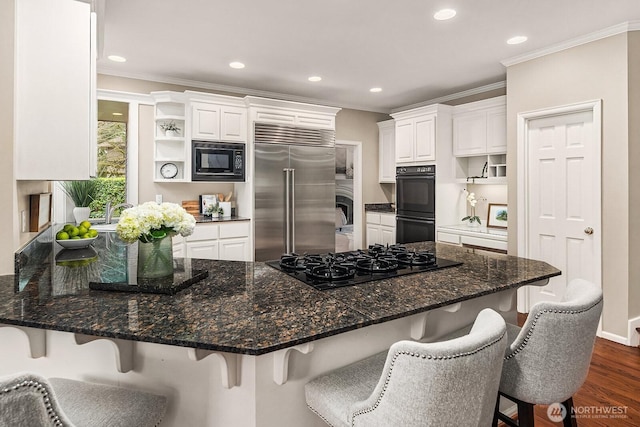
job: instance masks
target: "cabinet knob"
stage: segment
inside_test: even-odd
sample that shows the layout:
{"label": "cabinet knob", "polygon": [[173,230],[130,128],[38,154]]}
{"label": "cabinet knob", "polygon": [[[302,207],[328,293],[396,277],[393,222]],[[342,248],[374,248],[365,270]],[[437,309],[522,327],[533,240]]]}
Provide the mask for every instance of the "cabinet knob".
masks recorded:
{"label": "cabinet knob", "polygon": [[594,231],[593,228],[589,227],[588,227],[584,229],[584,233],[588,235],[592,235]]}

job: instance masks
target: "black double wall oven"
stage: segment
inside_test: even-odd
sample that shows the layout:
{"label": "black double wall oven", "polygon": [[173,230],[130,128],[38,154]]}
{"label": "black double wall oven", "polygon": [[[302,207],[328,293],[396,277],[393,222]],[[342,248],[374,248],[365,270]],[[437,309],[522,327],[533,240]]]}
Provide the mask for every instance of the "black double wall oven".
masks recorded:
{"label": "black double wall oven", "polygon": [[396,197],[397,221],[396,238],[398,243],[406,243],[435,240],[435,196],[436,168],[434,164],[424,166],[416,166],[396,167]]}

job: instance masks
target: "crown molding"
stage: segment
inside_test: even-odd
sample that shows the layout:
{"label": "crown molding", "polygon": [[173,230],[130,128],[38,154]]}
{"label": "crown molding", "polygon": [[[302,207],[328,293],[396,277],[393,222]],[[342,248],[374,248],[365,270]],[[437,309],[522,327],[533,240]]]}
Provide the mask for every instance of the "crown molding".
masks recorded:
{"label": "crown molding", "polygon": [[640,30],[640,21],[630,21],[616,25],[591,33],[581,36],[541,49],[533,51],[501,61],[501,64],[508,67],[524,62],[585,44],[619,34],[634,31]]}
{"label": "crown molding", "polygon": [[380,109],[354,104],[343,104],[322,99],[313,98],[281,93],[212,83],[145,73],[129,73],[98,65],[97,70],[98,74],[156,82],[224,92],[229,93],[237,94],[241,96],[253,96],[265,98],[274,98],[287,101],[321,105],[340,108],[345,108],[380,113],[389,114],[389,109]]}
{"label": "crown molding", "polygon": [[462,98],[487,92],[498,89],[506,88],[506,81],[502,81],[500,82],[494,83],[463,91],[417,103],[392,109],[390,113],[396,113],[434,104],[442,103]]}

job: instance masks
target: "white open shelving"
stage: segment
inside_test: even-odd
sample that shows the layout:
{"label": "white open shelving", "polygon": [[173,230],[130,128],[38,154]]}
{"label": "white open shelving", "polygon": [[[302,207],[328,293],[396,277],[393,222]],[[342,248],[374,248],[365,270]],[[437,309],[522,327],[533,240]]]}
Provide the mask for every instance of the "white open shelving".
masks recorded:
{"label": "white open shelving", "polygon": [[[172,92],[157,92],[153,94],[155,101],[155,123],[154,146],[154,181],[159,182],[185,182],[189,181],[189,164],[187,156],[188,151],[187,142],[185,137],[186,127],[186,106],[183,94]],[[176,165],[178,171],[176,176],[172,178],[164,178],[161,174],[161,167],[168,163],[172,163]],[[180,130],[174,135],[169,135],[162,129],[165,124],[174,123]]]}

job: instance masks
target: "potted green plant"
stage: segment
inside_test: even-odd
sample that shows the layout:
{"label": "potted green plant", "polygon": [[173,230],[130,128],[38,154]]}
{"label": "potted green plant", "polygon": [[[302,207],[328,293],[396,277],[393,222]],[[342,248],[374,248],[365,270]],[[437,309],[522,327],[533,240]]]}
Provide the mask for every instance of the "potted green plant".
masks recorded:
{"label": "potted green plant", "polygon": [[164,123],[160,125],[160,127],[164,132],[166,137],[173,137],[178,136],[180,129],[176,124],[174,121]]}
{"label": "potted green plant", "polygon": [[62,181],[62,189],[73,202],[75,206],[73,212],[73,214],[77,224],[78,224],[89,219],[90,213],[90,203],[94,200],[98,186],[97,180],[83,180],[81,181]]}

